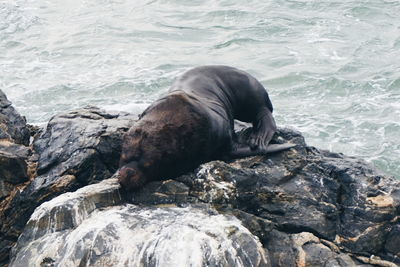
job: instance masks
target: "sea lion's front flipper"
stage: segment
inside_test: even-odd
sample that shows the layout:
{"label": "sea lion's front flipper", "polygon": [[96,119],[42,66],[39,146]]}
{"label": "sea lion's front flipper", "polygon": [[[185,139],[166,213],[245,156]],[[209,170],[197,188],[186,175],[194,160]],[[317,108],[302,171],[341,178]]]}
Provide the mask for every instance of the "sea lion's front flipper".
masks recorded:
{"label": "sea lion's front flipper", "polygon": [[268,154],[275,153],[290,149],[297,146],[296,144],[289,143],[286,143],[282,144],[269,144],[266,149],[261,150],[261,149],[252,150],[250,146],[247,145],[237,144],[233,147],[229,154],[229,157],[233,159],[234,158],[238,158],[251,156]]}
{"label": "sea lion's front flipper", "polygon": [[274,134],[277,129],[276,124],[271,111],[267,108],[263,108],[265,109],[260,110],[255,119],[253,123],[252,132],[248,138],[247,142],[250,146],[250,147],[254,149],[258,149],[267,150],[268,145],[272,139]]}

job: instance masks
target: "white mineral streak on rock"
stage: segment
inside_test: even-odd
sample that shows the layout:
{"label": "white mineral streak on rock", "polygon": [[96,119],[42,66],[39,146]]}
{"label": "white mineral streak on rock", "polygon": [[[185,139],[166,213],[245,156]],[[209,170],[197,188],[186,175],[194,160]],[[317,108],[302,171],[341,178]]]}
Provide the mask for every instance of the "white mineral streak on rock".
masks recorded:
{"label": "white mineral streak on rock", "polygon": [[[61,214],[54,210],[58,207],[66,207],[84,210],[72,212],[70,216],[77,216],[70,225],[66,224],[62,227],[48,227],[38,230],[42,226],[32,222],[27,226],[14,251],[14,256],[10,266],[40,266],[45,263],[51,263],[55,266],[158,266],[163,267],[174,266],[265,266],[267,261],[261,243],[235,217],[218,214],[214,211],[202,206],[180,208],[176,207],[141,207],[129,204],[114,206],[92,210],[96,203],[93,199],[100,199],[115,186],[114,181],[106,181],[98,185],[87,186],[73,193],[65,194],[41,205],[32,216],[31,221],[51,218],[49,224],[60,223],[66,218],[65,210]],[[31,233],[40,231],[40,236]]]}
{"label": "white mineral streak on rock", "polygon": [[121,197],[119,193],[119,185],[117,179],[108,179],[96,184],[90,185],[82,188],[74,192],[63,194],[49,201],[45,202],[35,210],[27,224],[32,231],[27,233],[22,237],[25,242],[40,237],[41,235],[70,228],[72,226],[77,226],[90,215],[89,214],[99,207],[104,206],[109,206],[121,203]]}
{"label": "white mineral streak on rock", "polygon": [[[224,181],[224,177],[219,173],[217,168],[212,168],[215,166],[211,163],[206,163],[202,165],[197,173],[197,179],[198,184],[202,186],[202,190],[201,193],[198,197],[200,200],[211,203],[214,202],[220,202],[223,200],[229,200],[236,197],[236,187],[234,182]],[[218,178],[217,180],[214,178]]]}

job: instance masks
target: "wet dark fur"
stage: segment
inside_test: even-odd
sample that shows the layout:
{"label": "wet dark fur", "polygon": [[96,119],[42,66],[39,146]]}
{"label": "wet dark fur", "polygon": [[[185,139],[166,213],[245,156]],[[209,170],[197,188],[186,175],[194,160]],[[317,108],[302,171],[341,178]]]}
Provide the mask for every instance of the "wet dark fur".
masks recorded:
{"label": "wet dark fur", "polygon": [[123,148],[124,152],[121,157],[120,164],[121,166],[133,160],[136,161],[140,169],[143,173],[143,177],[135,181],[120,181],[127,189],[132,182],[135,188],[148,181],[156,179],[161,176],[166,179],[171,178],[193,169],[210,157],[205,148],[209,140],[208,132],[209,122],[190,105],[187,97],[180,95],[174,95],[164,99],[155,106],[150,108],[142,115],[140,119],[129,131],[124,137]]}
{"label": "wet dark fur", "polygon": [[[279,151],[290,148],[290,145],[281,146],[277,145],[269,151],[269,143],[276,129],[275,121],[272,115],[273,107],[265,88],[251,75],[235,68],[224,66],[203,66],[188,71],[178,78],[172,86],[167,95],[157,100],[143,112],[138,122],[125,134],[120,162],[120,183],[126,190],[133,190],[138,188],[149,181],[172,178],[194,169],[200,164],[214,159],[242,157]],[[233,127],[235,119],[251,123],[253,127],[245,144],[238,143]]]}

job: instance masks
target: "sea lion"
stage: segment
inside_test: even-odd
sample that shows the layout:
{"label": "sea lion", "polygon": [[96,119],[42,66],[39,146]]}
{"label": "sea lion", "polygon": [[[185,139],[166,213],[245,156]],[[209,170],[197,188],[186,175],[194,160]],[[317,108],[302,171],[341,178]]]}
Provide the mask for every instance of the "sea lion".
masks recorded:
{"label": "sea lion", "polygon": [[[121,186],[127,190],[133,190],[138,188],[149,181],[172,178],[194,169],[200,164],[214,159],[233,158],[262,154],[284,150],[295,146],[291,144],[268,145],[276,129],[276,125],[272,115],[273,107],[265,88],[253,76],[236,68],[225,66],[201,66],[187,71],[175,81],[167,94],[154,102],[139,116],[139,120],[128,131],[124,137],[120,162],[119,179]],[[234,131],[234,119],[253,124],[253,128],[246,143],[239,143]]]}

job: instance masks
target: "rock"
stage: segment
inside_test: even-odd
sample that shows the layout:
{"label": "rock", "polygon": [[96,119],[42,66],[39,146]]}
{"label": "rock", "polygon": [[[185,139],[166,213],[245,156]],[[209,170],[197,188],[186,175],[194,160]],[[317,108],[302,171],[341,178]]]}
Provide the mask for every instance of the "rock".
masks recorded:
{"label": "rock", "polygon": [[0,203],[0,219],[2,223],[0,231],[0,236],[5,236],[0,241],[0,262],[8,257],[9,248],[16,240],[35,208],[45,201],[66,192],[74,191],[82,186],[100,181],[111,176],[117,170],[122,141],[122,135],[135,122],[135,116],[125,113],[106,112],[93,106],[55,116],[49,122],[46,129],[36,136],[33,146],[33,150],[37,158],[37,177],[24,188],[16,192],[14,196],[4,203]]}
{"label": "rock", "polygon": [[3,180],[15,185],[22,183],[28,180],[27,171],[27,160],[31,152],[29,148],[22,145],[11,143],[7,141],[2,141],[0,144],[0,180]]}
{"label": "rock", "polygon": [[[278,133],[275,142],[288,141],[299,144],[295,150],[266,157],[260,156],[236,160],[231,162],[214,161],[202,165],[193,173],[175,178],[189,187],[189,194],[186,199],[192,203],[209,203],[221,212],[234,214],[243,221],[244,225],[259,237],[269,252],[273,266],[301,266],[302,261],[308,266],[365,266],[376,263],[392,266],[387,260],[399,263],[400,251],[399,240],[400,182],[390,177],[383,177],[381,173],[362,160],[305,146],[304,140],[299,133],[282,128]],[[163,199],[159,193],[159,185],[152,183],[140,190],[153,199],[145,203],[157,203]],[[302,244],[294,242],[298,234],[310,234],[313,245],[306,242]],[[373,261],[365,260],[372,255],[378,258]],[[318,260],[321,253],[329,257]]]}
{"label": "rock", "polygon": [[0,90],[0,140],[4,139],[10,141],[14,142],[18,144],[29,145],[30,132],[26,124],[26,119],[19,114],[14,108],[11,103],[7,98],[5,94]]}
{"label": "rock", "polygon": [[396,255],[399,259],[400,257],[399,251],[400,245],[400,224],[398,224],[393,227],[392,228],[387,237],[385,244],[385,250],[393,255]]}
{"label": "rock", "polygon": [[9,183],[4,181],[5,180],[0,179],[0,201],[4,199],[5,197],[9,196],[12,191],[14,188],[14,186],[13,185]]}
{"label": "rock", "polygon": [[27,159],[30,154],[30,150],[25,145],[29,145],[30,132],[26,124],[25,118],[20,116],[8,100],[4,93],[0,89],[0,201],[9,195],[17,185],[26,182],[28,179]]}
{"label": "rock", "polygon": [[147,185],[141,190],[132,195],[130,200],[134,204],[159,205],[160,204],[177,204],[177,205],[188,202],[189,188],[188,186],[180,182],[173,180],[165,180],[167,181],[153,182]]}
{"label": "rock", "polygon": [[30,150],[26,147],[22,145],[12,143],[8,141],[0,141],[0,200],[9,195],[16,185],[28,181],[28,172],[27,159],[30,154]]}
{"label": "rock", "polygon": [[18,246],[16,250],[26,247],[29,242],[36,239],[41,238],[45,235],[63,231],[67,229],[77,228],[91,213],[98,209],[123,203],[120,195],[118,182],[115,178],[106,180],[100,183],[84,187],[72,193],[70,192],[64,194],[49,201],[44,203],[35,210],[27,224],[25,229],[35,229],[35,231],[25,231],[19,238]]}
{"label": "rock", "polygon": [[[108,114],[97,109],[89,108],[56,116],[34,142],[33,149],[37,154],[38,176],[24,188],[10,195],[6,204],[0,205],[1,228],[0,237],[0,262],[7,263],[8,252],[19,238],[12,255],[12,266],[18,266],[33,262],[38,266],[77,265],[123,265],[128,264],[148,266],[165,265],[229,266],[233,265],[276,266],[398,266],[400,262],[400,181],[384,175],[362,160],[306,146],[301,134],[289,129],[280,129],[274,138],[275,143],[291,142],[297,144],[296,148],[277,154],[244,158],[227,162],[221,161],[208,162],[191,172],[171,180],[153,182],[132,193],[121,191],[115,178],[92,184],[112,176],[116,169],[122,134],[134,120],[128,115]],[[209,261],[204,260],[206,254]]]}
{"label": "rock", "polygon": [[49,176],[62,175],[67,173],[76,177],[79,182],[86,184],[102,180],[111,176],[118,167],[120,153],[123,133],[132,125],[135,120],[133,116],[127,113],[108,113],[100,109],[93,107],[90,107],[70,112],[53,117],[48,124],[46,129],[33,143],[34,151],[39,155],[37,171],[39,176]]}
{"label": "rock", "polygon": [[[19,113],[12,107],[11,103],[6,97],[4,93],[0,89],[0,230],[4,225],[4,221],[2,211],[6,201],[11,198],[12,195],[16,193],[16,189],[24,183],[28,181],[29,177],[28,163],[27,160],[31,153],[29,148],[24,145],[29,145],[30,134],[25,118],[19,115]],[[10,240],[0,231],[0,265],[3,260],[8,258],[8,251],[10,246],[14,244],[16,240],[16,236]]]}
{"label": "rock", "polygon": [[216,266],[267,266],[268,261],[258,238],[254,236],[234,217],[219,214],[204,204],[200,206],[189,206],[182,208],[172,206],[168,207],[140,207],[130,204],[121,204],[121,199],[118,192],[119,185],[116,179],[110,179],[94,185],[87,186],[72,193],[67,193],[41,205],[31,217],[14,251],[14,256],[10,266],[40,266],[49,262],[54,266]]}

